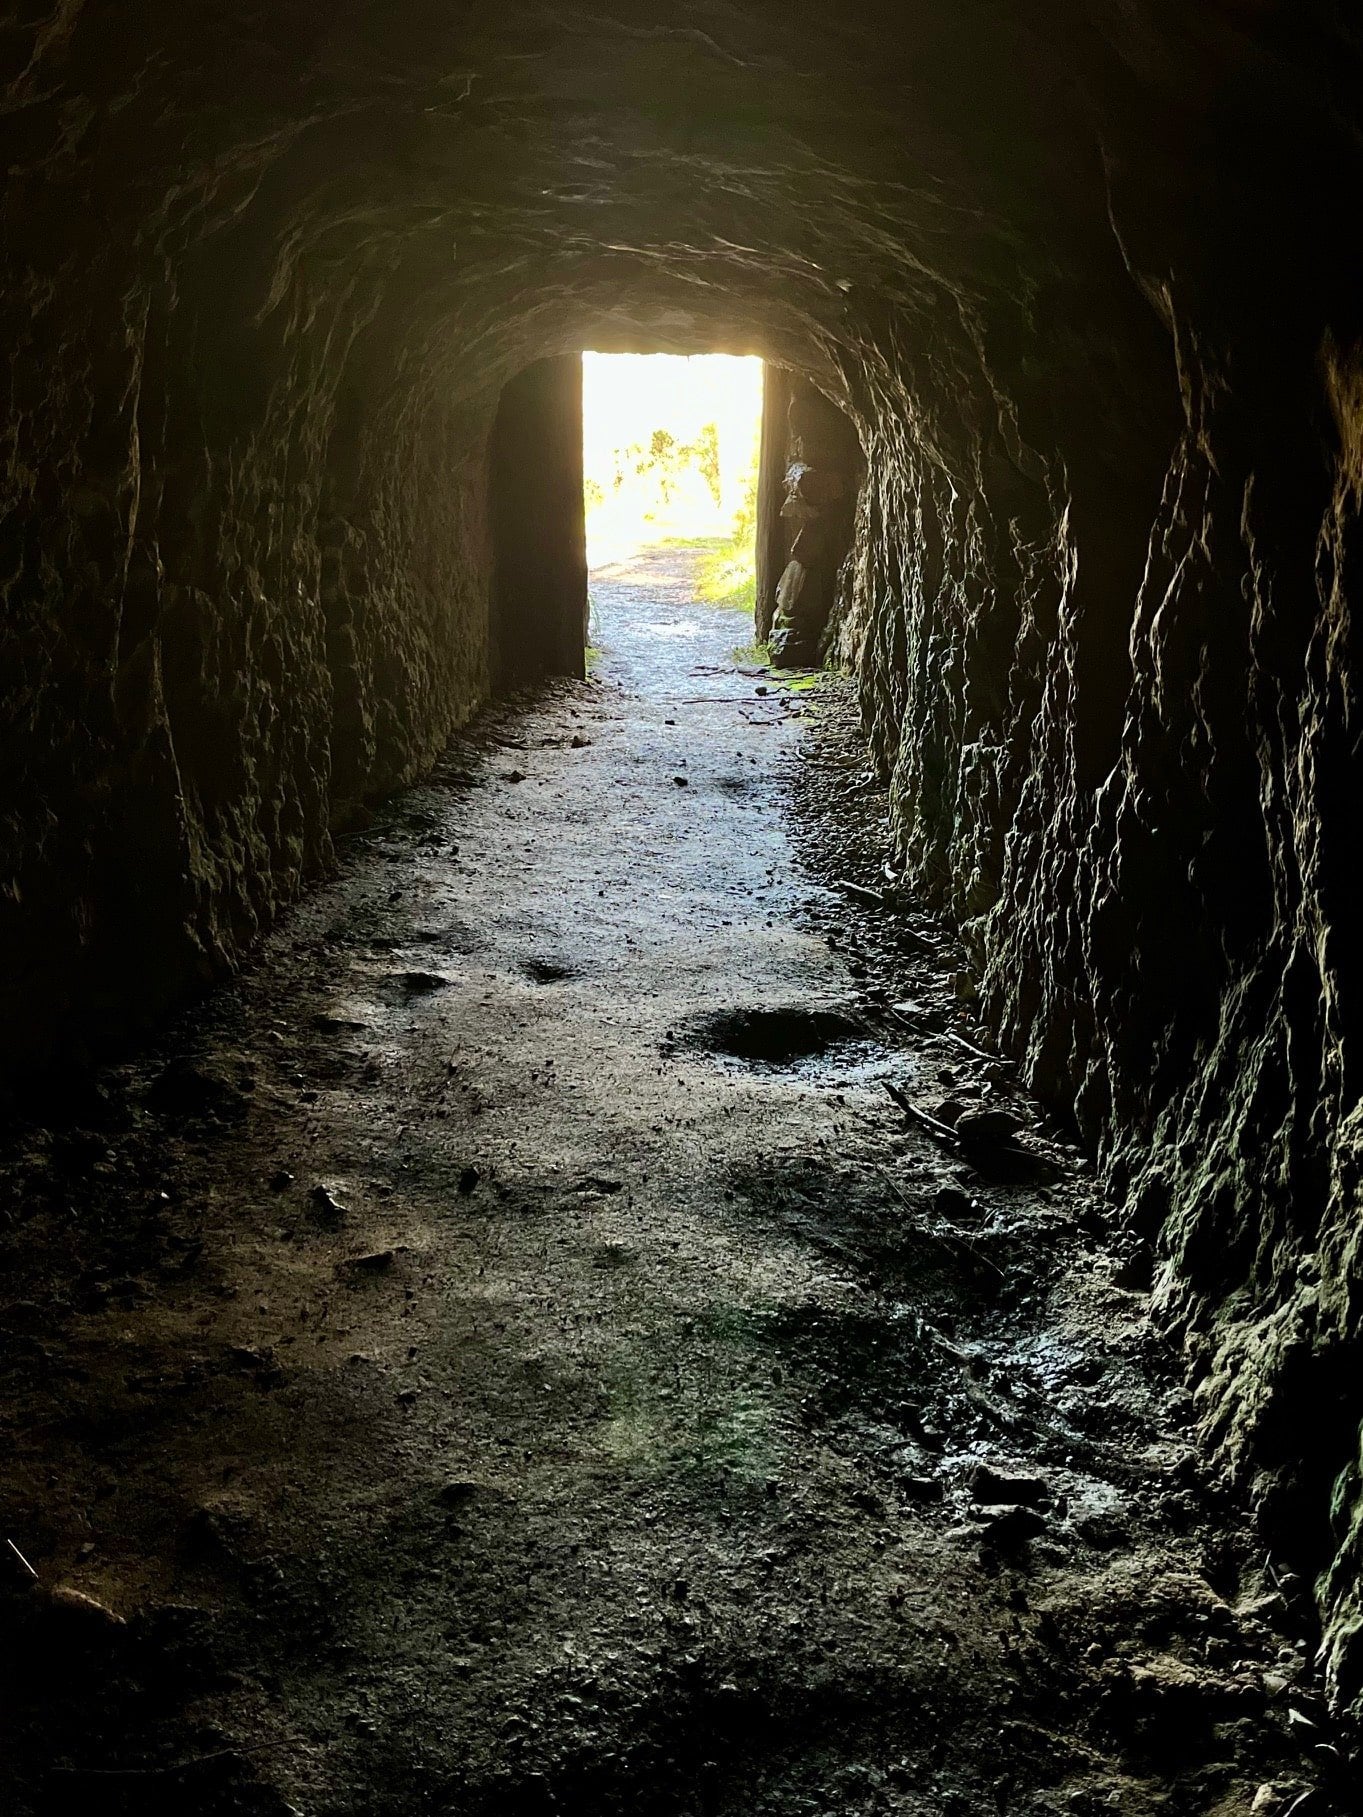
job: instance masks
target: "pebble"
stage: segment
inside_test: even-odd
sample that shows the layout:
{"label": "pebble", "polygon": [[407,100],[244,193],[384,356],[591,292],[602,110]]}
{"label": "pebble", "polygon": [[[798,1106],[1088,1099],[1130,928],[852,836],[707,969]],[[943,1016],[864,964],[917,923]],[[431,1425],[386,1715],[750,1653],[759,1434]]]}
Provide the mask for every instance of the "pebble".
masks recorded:
{"label": "pebble", "polygon": [[309,1195],[311,1202],[322,1216],[339,1219],[345,1216],[347,1208],[339,1202],[325,1185],[320,1183],[313,1187]]}

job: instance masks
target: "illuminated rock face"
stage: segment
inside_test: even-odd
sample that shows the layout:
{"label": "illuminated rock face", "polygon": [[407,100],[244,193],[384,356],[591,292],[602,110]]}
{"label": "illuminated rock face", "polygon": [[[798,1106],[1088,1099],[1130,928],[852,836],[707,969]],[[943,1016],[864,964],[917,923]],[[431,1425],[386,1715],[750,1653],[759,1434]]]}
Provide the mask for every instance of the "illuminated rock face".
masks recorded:
{"label": "illuminated rock face", "polygon": [[1359,1116],[1349,1040],[1363,963],[1356,890],[1358,505],[1363,473],[1358,234],[1336,199],[1358,185],[1360,45],[1351,9],[1321,1],[827,7],[810,19],[758,4],[456,7],[443,0],[111,5],[0,6],[5,91],[4,544],[0,572],[0,888],[6,1066],[23,1068],[155,1011],[229,965],[329,856],[331,834],[367,800],[419,773],[488,691],[493,567],[487,448],[500,386],[527,362],[584,345],[752,351],[806,370],[850,412],[865,452],[853,603],[844,626],[911,873],[967,930],[987,1012],[1045,1094],[1068,1105],[1155,1245],[1159,1301],[1186,1330],[1204,1382],[1208,1436],[1253,1490],[1275,1543],[1313,1571],[1335,1560],[1322,1592],[1341,1698],[1359,1694],[1359,1477]]}

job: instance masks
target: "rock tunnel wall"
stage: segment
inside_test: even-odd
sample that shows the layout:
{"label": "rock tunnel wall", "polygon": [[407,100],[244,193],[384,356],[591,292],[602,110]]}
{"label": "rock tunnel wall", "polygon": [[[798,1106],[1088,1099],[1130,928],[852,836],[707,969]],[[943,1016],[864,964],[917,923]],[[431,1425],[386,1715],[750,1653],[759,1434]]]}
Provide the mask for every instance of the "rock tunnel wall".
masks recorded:
{"label": "rock tunnel wall", "polygon": [[[1046,367],[1064,406],[1014,387],[1000,409],[986,326],[977,367],[944,385],[934,373],[859,371],[870,480],[860,502],[854,600],[841,645],[860,670],[866,723],[890,790],[906,877],[964,931],[983,1013],[1043,1096],[1071,1116],[1145,1247],[1159,1316],[1185,1342],[1211,1458],[1251,1499],[1282,1582],[1314,1581],[1324,1619],[1323,1661],[1336,1703],[1358,1714],[1363,1683],[1363,1479],[1360,1475],[1360,1108],[1352,1057],[1360,973],[1353,849],[1359,824],[1358,663],[1360,363],[1347,299],[1312,315],[1284,291],[1282,261],[1299,277],[1309,262],[1296,226],[1266,255],[1263,220],[1244,210],[1239,270],[1159,275],[1123,244],[1129,275],[1163,329],[1153,350],[1144,323],[1125,323],[1126,372],[1104,371],[1076,341]],[[1123,312],[1111,297],[1094,310],[1110,326]]]}
{"label": "rock tunnel wall", "polygon": [[754,3],[505,5],[486,17],[433,0],[185,4],[0,4],[5,196],[0,872],[6,1069],[82,1049],[235,963],[366,801],[419,772],[487,692],[491,561],[486,447],[501,384],[529,362],[585,346],[758,352],[813,378],[857,423],[866,460],[851,606],[843,626],[911,877],[966,930],[985,1013],[1046,1095],[1073,1114],[1147,1238],[1159,1304],[1190,1344],[1215,1453],[1258,1500],[1275,1557],[1318,1583],[1336,1692],[1348,1704],[1363,1686],[1358,1089],[1350,1069],[1358,983],[1356,636],[1363,415],[1358,241],[1338,194],[1358,188],[1363,47],[1350,10],[1325,0],[1039,0],[791,9]]}
{"label": "rock tunnel wall", "polygon": [[[5,953],[0,1045],[6,1072],[83,1051],[232,966],[279,909],[330,861],[330,836],[367,800],[418,774],[487,691],[486,438],[496,393],[454,400],[403,369],[411,350],[385,332],[383,284],[356,259],[337,277],[301,271],[285,237],[287,186],[260,150],[178,171],[143,116],[123,130],[106,94],[84,106],[41,92],[14,110],[35,133],[31,168],[11,166],[5,221],[6,452],[3,503],[0,949]],[[130,80],[108,44],[102,77]],[[82,160],[73,142],[96,133],[107,142]]]}

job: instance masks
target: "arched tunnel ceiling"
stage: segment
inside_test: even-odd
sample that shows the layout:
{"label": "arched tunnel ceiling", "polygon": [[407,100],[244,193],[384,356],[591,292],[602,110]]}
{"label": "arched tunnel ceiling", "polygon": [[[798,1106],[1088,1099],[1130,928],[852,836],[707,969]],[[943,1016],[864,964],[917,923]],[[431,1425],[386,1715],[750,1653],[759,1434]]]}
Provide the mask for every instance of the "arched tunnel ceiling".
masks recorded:
{"label": "arched tunnel ceiling", "polygon": [[342,293],[437,363],[455,335],[476,352],[480,373],[567,340],[625,334],[677,347],[734,343],[828,364],[839,343],[866,341],[888,311],[910,341],[944,346],[996,313],[1003,336],[1039,329],[1057,283],[1110,279],[1118,256],[1107,219],[1108,177],[1138,151],[1142,182],[1193,190],[1198,136],[1232,101],[1244,105],[1283,70],[1249,35],[1274,6],[1151,8],[991,4],[798,8],[703,6],[662,21],[653,7],[505,6],[486,16],[455,5],[143,6],[62,5],[30,32],[10,26],[11,219],[61,185],[71,198],[64,277],[77,281],[86,208],[128,234],[121,250],[232,269],[245,316]]}

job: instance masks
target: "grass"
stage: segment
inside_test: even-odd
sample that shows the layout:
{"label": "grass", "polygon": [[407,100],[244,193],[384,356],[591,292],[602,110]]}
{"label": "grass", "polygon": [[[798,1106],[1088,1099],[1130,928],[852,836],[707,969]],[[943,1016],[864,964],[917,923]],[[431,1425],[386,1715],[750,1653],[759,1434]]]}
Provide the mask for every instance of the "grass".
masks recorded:
{"label": "grass", "polygon": [[731,538],[667,538],[660,547],[693,549],[702,555],[697,577],[697,598],[702,602],[724,608],[752,613],[755,609],[755,553],[751,530]]}
{"label": "grass", "polygon": [[703,601],[729,609],[753,613],[756,604],[755,555],[751,537],[716,543],[702,558],[698,579],[698,595]]}

